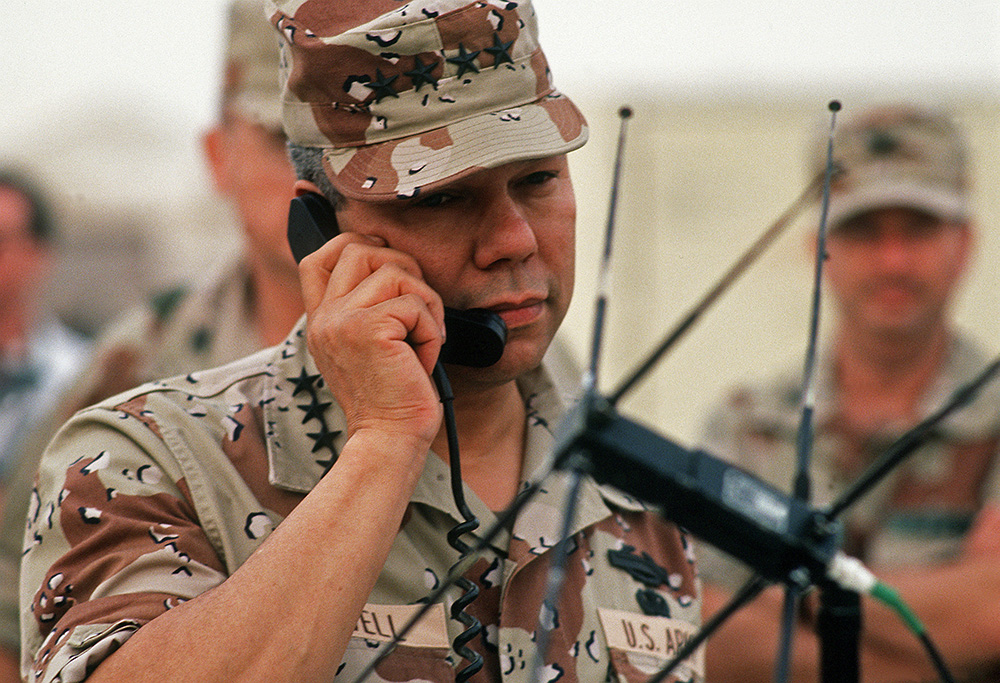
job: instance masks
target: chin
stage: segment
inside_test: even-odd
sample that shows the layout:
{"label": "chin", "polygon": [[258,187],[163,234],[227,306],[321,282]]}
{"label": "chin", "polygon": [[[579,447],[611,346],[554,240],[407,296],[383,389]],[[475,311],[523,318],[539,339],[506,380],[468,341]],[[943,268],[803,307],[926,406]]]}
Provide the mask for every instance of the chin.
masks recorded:
{"label": "chin", "polygon": [[526,348],[528,344],[520,343],[524,340],[516,340],[508,343],[499,362],[491,366],[483,368],[473,368],[454,365],[445,366],[450,378],[468,381],[471,383],[496,385],[512,381],[536,368],[541,364],[544,351],[539,351],[534,348]]}

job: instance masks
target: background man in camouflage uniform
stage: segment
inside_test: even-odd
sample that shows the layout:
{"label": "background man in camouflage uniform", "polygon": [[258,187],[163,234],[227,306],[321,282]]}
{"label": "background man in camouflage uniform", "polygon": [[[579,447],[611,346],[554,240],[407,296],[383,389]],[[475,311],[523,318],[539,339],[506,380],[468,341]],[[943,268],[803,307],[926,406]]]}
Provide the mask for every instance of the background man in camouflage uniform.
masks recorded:
{"label": "background man in camouflage uniform", "polygon": [[[51,275],[52,260],[58,237],[47,198],[39,186],[21,170],[0,170],[0,508],[11,508],[17,492],[13,474],[17,471],[25,437],[56,405],[58,398],[87,362],[90,342],[67,327],[41,305],[41,296]],[[16,527],[17,537],[10,565],[0,570],[0,584],[12,593],[11,624],[8,636],[15,652],[17,640],[16,617],[17,568],[24,511]],[[0,680],[17,680],[16,658],[0,656]]]}
{"label": "background man in camouflage uniform", "polygon": [[295,173],[289,161],[280,116],[277,36],[263,19],[260,0],[237,0],[229,7],[227,44],[218,123],[205,134],[202,147],[219,194],[231,203],[245,239],[245,249],[195,287],[184,287],[156,295],[151,304],[126,313],[101,336],[92,360],[72,386],[61,386],[62,398],[45,406],[40,424],[21,445],[21,466],[13,480],[0,534],[0,571],[7,580],[0,581],[0,637],[5,657],[16,663],[19,638],[17,578],[28,498],[38,459],[56,428],[78,409],[149,380],[191,372],[234,360],[282,340],[303,312],[298,275],[286,238],[288,202],[293,195]]}
{"label": "background man in camouflage uniform", "polygon": [[[353,678],[459,558],[444,536],[462,518],[450,492],[442,406],[429,376],[444,339],[444,306],[489,308],[505,321],[510,334],[500,362],[483,370],[449,365],[467,501],[486,530],[548,455],[563,406],[541,360],[569,304],[573,281],[575,203],[565,155],[585,143],[587,128],[575,106],[552,86],[530,2],[380,1],[293,0],[269,4],[269,16],[283,38],[284,118],[300,177],[297,192],[323,192],[335,207],[341,233],[303,261],[300,270],[307,316],[281,344],[230,365],[147,385],[79,413],[59,433],[43,459],[29,517],[22,581],[24,671],[38,680],[326,681]],[[641,681],[680,648],[699,622],[700,596],[690,546],[682,533],[634,501],[585,479],[566,569],[566,591],[556,606],[540,607],[568,488],[565,478],[557,475],[463,575],[482,591],[468,609],[486,628],[469,646],[486,660],[475,680],[530,680],[540,618],[553,628],[543,679]],[[450,646],[463,627],[440,606],[377,668],[376,680],[451,680],[464,661]],[[694,657],[673,680],[704,681],[702,661]]]}
{"label": "background man in camouflage uniform", "polygon": [[[967,149],[957,126],[943,113],[899,105],[873,108],[837,126],[833,155],[846,172],[835,182],[830,202],[827,277],[838,319],[832,342],[823,354],[818,379],[813,466],[814,497],[827,504],[899,435],[944,403],[953,391],[986,367],[989,357],[950,322],[950,307],[969,260],[974,236],[968,203]],[[1000,475],[997,450],[1000,433],[1000,392],[994,380],[976,402],[946,420],[927,443],[848,515],[846,550],[873,566],[919,614],[950,664],[968,680],[996,680],[1000,674],[1000,580],[998,506]],[[789,491],[795,468],[794,452],[801,407],[801,362],[795,369],[758,386],[738,387],[711,421],[706,445]],[[778,628],[780,596],[776,590],[740,614],[708,647],[713,681],[771,681]],[[934,672],[917,640],[902,629],[897,618],[866,602],[863,665],[864,681],[931,680]],[[800,680],[817,680],[817,643],[807,616],[795,643]],[[734,589],[746,576],[739,567],[700,551],[705,581]],[[706,614],[722,604],[722,593],[716,586],[706,586]],[[825,164],[826,139],[814,149],[816,170]]]}

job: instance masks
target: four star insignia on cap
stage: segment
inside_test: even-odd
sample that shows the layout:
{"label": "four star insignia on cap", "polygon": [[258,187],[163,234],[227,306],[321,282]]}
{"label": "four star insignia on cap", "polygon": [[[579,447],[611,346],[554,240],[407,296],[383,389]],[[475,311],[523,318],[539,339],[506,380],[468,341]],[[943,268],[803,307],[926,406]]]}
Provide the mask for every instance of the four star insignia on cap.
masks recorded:
{"label": "four star insignia on cap", "polygon": [[392,83],[398,78],[398,75],[387,76],[383,75],[380,69],[376,69],[376,78],[371,82],[364,85],[373,90],[375,95],[375,103],[377,103],[386,97],[398,97],[397,91],[392,87]]}
{"label": "four star insignia on cap", "polygon": [[464,45],[459,43],[459,55],[456,57],[447,57],[446,61],[457,65],[459,70],[457,76],[460,77],[468,71],[475,73],[479,73],[479,69],[475,62],[476,57],[479,55],[480,51],[468,52]]}
{"label": "four star insignia on cap", "polygon": [[494,43],[492,47],[486,47],[484,50],[494,57],[494,69],[499,68],[500,64],[505,63],[514,64],[513,60],[508,51],[515,41],[513,40],[506,42],[501,41],[499,34],[495,33],[493,35]]}

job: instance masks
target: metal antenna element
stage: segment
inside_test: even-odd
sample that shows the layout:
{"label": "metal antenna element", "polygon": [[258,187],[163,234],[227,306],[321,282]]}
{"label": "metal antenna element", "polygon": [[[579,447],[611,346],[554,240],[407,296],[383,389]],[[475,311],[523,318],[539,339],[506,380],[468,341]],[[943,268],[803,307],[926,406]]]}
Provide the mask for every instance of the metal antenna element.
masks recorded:
{"label": "metal antenna element", "polygon": [[675,326],[664,338],[662,342],[648,357],[609,397],[609,404],[614,405],[639,382],[690,329],[721,295],[725,293],[770,246],[816,197],[823,180],[824,173],[819,173],[783,213],[756,240],[704,296]]}
{"label": "metal antenna element", "polygon": [[835,167],[833,161],[833,140],[836,118],[836,114],[841,108],[840,101],[834,100],[829,103],[831,120],[827,143],[827,153],[820,219],[817,238],[812,308],[807,350],[804,367],[801,420],[797,437],[797,468],[793,491],[795,496],[806,501],[810,499],[809,462],[813,439],[813,416],[815,408],[815,373],[822,291],[822,277],[823,265],[827,257],[825,246],[831,182]]}
{"label": "metal antenna element", "polygon": [[[816,248],[815,271],[810,326],[804,370],[801,418],[797,435],[797,457],[796,472],[793,484],[793,497],[808,503],[811,493],[809,462],[813,444],[813,416],[815,408],[815,370],[821,305],[823,264],[827,256],[825,249],[831,180],[835,169],[833,161],[833,140],[837,113],[841,108],[840,101],[832,100],[828,106],[831,113],[831,119],[827,142],[827,152],[821,211]],[[802,587],[789,581],[786,585],[784,600],[781,635],[775,669],[775,683],[784,683],[788,680],[796,607]]]}
{"label": "metal antenna element", "polygon": [[975,377],[966,384],[958,388],[941,407],[890,445],[858,480],[835,501],[831,504],[825,514],[828,519],[836,518],[872,489],[877,484],[882,481],[885,475],[927,441],[928,436],[941,421],[955,411],[968,405],[975,399],[981,389],[996,376],[1000,368],[1000,356],[998,356]]}
{"label": "metal antenna element", "polygon": [[[547,615],[556,613],[565,578],[565,568],[571,548],[569,535],[579,500],[585,464],[582,458],[572,458],[562,466],[569,471],[570,482],[560,539],[552,551],[553,555],[546,584],[537,631],[536,651],[530,681],[537,681],[541,679],[553,625]],[[598,289],[596,294],[593,336],[589,367],[583,379],[583,401],[595,402],[601,347],[609,292],[614,230],[628,120],[633,114],[631,107],[624,106],[619,109],[620,124],[605,234],[604,248],[599,266]]]}
{"label": "metal antenna element", "polygon": [[613,238],[619,191],[627,124],[633,113],[630,107],[624,106],[619,109],[620,124],[614,168],[603,252],[599,268],[598,289],[595,304],[595,317],[589,367],[583,379],[583,390],[585,395],[593,391],[596,387],[608,297],[609,292]]}

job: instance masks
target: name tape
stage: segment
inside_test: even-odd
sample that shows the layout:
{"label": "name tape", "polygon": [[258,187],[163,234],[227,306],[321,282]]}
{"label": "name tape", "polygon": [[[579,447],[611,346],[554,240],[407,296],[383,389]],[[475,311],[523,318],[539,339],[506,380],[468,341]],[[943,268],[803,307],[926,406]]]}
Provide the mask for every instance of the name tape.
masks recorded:
{"label": "name tape", "polygon": [[[698,630],[693,624],[681,620],[658,616],[650,616],[612,609],[598,609],[599,616],[609,647],[656,660],[656,664],[664,663],[674,657],[678,652]],[[704,644],[684,663],[696,673],[704,676]],[[655,665],[654,671],[660,667]]]}
{"label": "name tape", "polygon": [[[399,632],[422,607],[422,605],[398,605],[366,604],[358,618],[353,637],[372,641],[387,642],[394,640]],[[449,648],[446,612],[443,604],[436,604],[420,619],[403,639],[399,641],[401,645],[432,648]]]}

